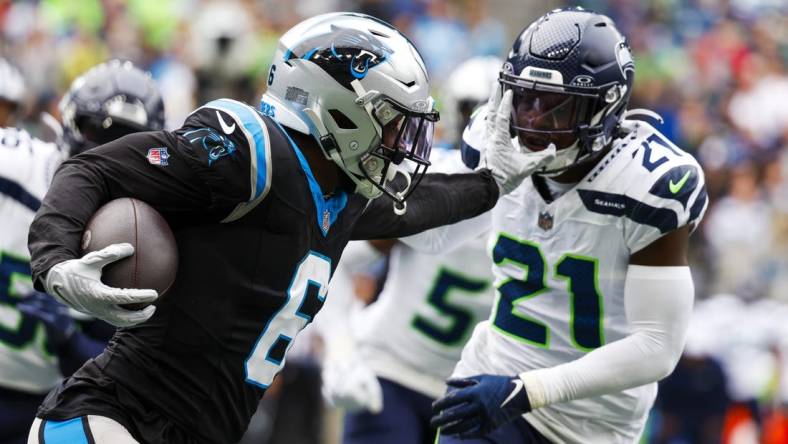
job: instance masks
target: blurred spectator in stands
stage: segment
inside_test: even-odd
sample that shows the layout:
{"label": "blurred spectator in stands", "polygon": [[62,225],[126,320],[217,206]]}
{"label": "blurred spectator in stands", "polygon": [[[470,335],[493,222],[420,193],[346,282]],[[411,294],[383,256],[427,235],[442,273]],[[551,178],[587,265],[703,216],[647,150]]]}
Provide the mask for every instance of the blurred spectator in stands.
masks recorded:
{"label": "blurred spectator in stands", "polygon": [[745,163],[735,168],[730,177],[729,194],[718,201],[709,213],[705,229],[705,235],[711,249],[710,257],[714,260],[714,275],[715,283],[712,287],[713,292],[739,292],[747,288],[752,292],[762,281],[760,265],[767,261],[771,243],[772,223],[772,208],[765,200],[757,181],[757,171],[751,163]]}
{"label": "blurred spectator in stands", "polygon": [[[779,140],[788,124],[788,77],[775,70],[774,64],[768,62],[762,54],[749,54],[740,61],[741,66],[736,72],[736,88],[727,106],[727,114],[733,124],[751,143],[755,149],[765,150],[778,148]],[[762,153],[754,152],[753,157],[762,157]]]}
{"label": "blurred spectator in stands", "polygon": [[464,20],[467,25],[469,34],[468,40],[470,44],[469,57],[489,56],[501,58],[505,55],[504,52],[509,44],[505,28],[501,22],[490,15],[488,0],[462,0],[461,5],[464,15]]}
{"label": "blurred spectator in stands", "polygon": [[426,14],[415,19],[412,26],[411,32],[415,45],[423,56],[430,74],[431,81],[439,84],[446,80],[456,66],[468,57],[470,49],[469,33],[467,25],[459,19],[456,9],[456,5],[447,0],[432,0],[427,3]]}
{"label": "blurred spectator in stands", "polygon": [[659,430],[655,432],[652,442],[658,444],[690,443],[695,444],[720,444],[722,435],[722,427],[729,404],[725,374],[717,361],[707,356],[694,356],[685,354],[680,360],[674,372],[659,384],[659,396],[657,407],[660,411]]}
{"label": "blurred spectator in stands", "polygon": [[201,104],[218,98],[229,97],[251,103],[260,98],[254,96],[256,88],[255,80],[249,76],[255,57],[255,31],[251,11],[239,0],[217,0],[208,2],[201,8],[191,23],[191,41],[190,54],[198,81],[197,96],[196,102]]}

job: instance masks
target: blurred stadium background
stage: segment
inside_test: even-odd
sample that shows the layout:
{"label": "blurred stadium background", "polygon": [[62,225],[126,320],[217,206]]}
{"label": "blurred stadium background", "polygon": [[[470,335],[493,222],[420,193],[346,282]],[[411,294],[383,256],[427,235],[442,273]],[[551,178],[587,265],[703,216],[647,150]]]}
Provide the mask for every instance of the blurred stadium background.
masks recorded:
{"label": "blurred stadium background", "polygon": [[[629,39],[636,55],[636,86],[630,108],[650,108],[665,118],[661,130],[680,146],[696,155],[705,169],[711,204],[703,224],[693,237],[692,262],[697,292],[696,312],[685,356],[675,373],[663,383],[644,443],[788,443],[785,408],[788,403],[788,219],[788,5],[784,0],[612,0],[575,3],[610,15]],[[109,58],[128,59],[151,71],[164,93],[169,128],[177,128],[191,109],[213,98],[230,97],[256,104],[263,90],[268,66],[279,34],[303,18],[323,12],[345,10],[364,12],[391,22],[414,40],[430,69],[436,98],[453,69],[467,58],[480,55],[504,56],[514,36],[532,20],[552,8],[569,5],[561,1],[492,0],[286,0],[80,0],[0,1],[2,53],[24,73],[26,89],[20,124],[36,135],[44,131],[40,112],[56,115],[59,97],[76,75]],[[336,442],[339,413],[323,409],[316,380],[319,347],[308,347],[279,378],[280,385],[268,393],[244,442],[301,443]],[[377,284],[387,269],[384,262],[358,271],[356,287],[361,297],[374,300]]]}

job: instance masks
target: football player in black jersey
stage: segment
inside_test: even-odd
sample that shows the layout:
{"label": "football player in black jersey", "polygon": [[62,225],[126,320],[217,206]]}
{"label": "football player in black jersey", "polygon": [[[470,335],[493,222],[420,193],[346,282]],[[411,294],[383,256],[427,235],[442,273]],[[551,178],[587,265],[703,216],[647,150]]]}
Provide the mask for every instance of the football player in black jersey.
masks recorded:
{"label": "football player in black jersey", "polygon": [[[425,174],[436,115],[423,61],[411,43],[397,29],[372,17],[348,13],[320,15],[297,25],[282,37],[273,61],[260,110],[226,98],[210,102],[192,113],[180,129],[130,135],[73,157],[60,168],[32,226],[29,242],[35,285],[56,295],[65,303],[121,327],[106,351],[85,365],[48,395],[30,432],[30,443],[78,442],[115,443],[225,443],[238,441],[264,392],[282,366],[297,333],[312,320],[327,296],[327,284],[348,240],[400,237],[474,216],[492,208],[500,193],[510,191],[541,164],[552,159],[553,153],[524,154],[510,147],[488,149],[480,172],[459,175]],[[132,246],[120,243],[78,259],[80,237],[87,221],[100,205],[120,196],[145,200],[164,215],[176,235],[180,260],[177,279],[166,298],[141,310],[126,310],[118,304],[153,302],[157,296],[154,290],[109,288],[100,282],[101,266],[133,254]],[[508,125],[496,129],[498,138],[508,137]]]}
{"label": "football player in black jersey", "polygon": [[[65,376],[71,375],[86,361],[102,352],[115,331],[114,326],[87,316],[72,316],[73,312],[45,293],[32,291],[27,243],[28,230],[55,170],[66,154],[75,154],[123,135],[139,131],[160,130],[164,123],[163,102],[157,86],[149,74],[127,62],[115,60],[93,67],[76,79],[61,101],[63,135],[61,144],[48,143],[32,136],[23,128],[7,127],[0,128],[0,257],[0,302],[3,306],[5,320],[0,327],[0,442],[4,444],[26,444],[31,420],[47,393]],[[11,63],[0,58],[0,126],[9,122],[3,119],[16,113],[23,102],[24,86],[22,75]]]}

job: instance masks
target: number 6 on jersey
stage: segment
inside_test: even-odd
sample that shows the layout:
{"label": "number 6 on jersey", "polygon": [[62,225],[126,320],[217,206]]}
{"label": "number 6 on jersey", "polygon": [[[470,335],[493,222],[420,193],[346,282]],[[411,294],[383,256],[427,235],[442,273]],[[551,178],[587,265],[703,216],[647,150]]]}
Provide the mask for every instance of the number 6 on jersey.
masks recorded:
{"label": "number 6 on jersey", "polygon": [[331,264],[329,258],[311,250],[297,267],[287,293],[287,300],[272,319],[268,322],[245,363],[246,381],[266,389],[284,364],[285,354],[297,333],[309,323],[325,301],[331,270]]}

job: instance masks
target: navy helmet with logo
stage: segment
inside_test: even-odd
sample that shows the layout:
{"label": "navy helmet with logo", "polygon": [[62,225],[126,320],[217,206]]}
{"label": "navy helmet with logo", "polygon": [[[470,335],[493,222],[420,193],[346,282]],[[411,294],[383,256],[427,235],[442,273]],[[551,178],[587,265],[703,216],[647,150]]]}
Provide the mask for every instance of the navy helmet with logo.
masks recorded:
{"label": "navy helmet with logo", "polygon": [[500,81],[504,89],[513,90],[512,131],[524,149],[538,151],[554,144],[558,150],[556,159],[537,174],[555,175],[575,166],[592,161],[610,144],[618,128],[630,98],[634,75],[634,64],[627,41],[607,16],[579,8],[565,8],[549,12],[531,24],[518,36],[501,71]]}
{"label": "navy helmet with logo", "polygon": [[130,62],[113,60],[94,67],[73,81],[69,91],[65,94],[60,103],[63,126],[63,138],[72,156],[76,154],[134,132],[159,130],[163,128],[165,119],[163,102],[160,91],[150,74],[137,68]]}

